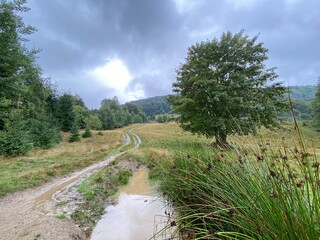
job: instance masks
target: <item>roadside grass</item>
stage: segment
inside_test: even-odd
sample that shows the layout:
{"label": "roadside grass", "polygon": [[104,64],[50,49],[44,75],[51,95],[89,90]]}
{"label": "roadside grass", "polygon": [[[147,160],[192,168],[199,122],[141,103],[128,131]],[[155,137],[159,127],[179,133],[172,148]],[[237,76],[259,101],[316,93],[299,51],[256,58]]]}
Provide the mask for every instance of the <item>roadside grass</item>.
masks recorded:
{"label": "roadside grass", "polygon": [[58,145],[51,149],[35,149],[31,151],[26,156],[8,157],[0,156],[0,197],[12,192],[36,186],[53,178],[67,174],[99,161],[111,154],[120,146],[123,140],[123,136],[122,132],[126,129],[117,129],[119,130],[107,131],[102,131],[103,135],[98,135],[98,131],[92,131],[93,136],[89,138],[83,138],[80,142],[70,143],[68,142],[69,134],[67,133],[63,134],[63,141]]}
{"label": "roadside grass", "polygon": [[319,164],[317,157],[319,153],[319,137],[316,131],[308,125],[301,128],[302,135],[295,130],[293,123],[282,123],[283,128],[274,132],[264,129],[253,135],[239,137],[234,135],[229,138],[232,148],[228,150],[213,147],[209,139],[194,136],[179,129],[177,124],[148,124],[134,130],[142,139],[142,151],[151,168],[150,176],[160,182],[160,189],[171,201],[177,212],[175,219],[168,227],[178,225],[176,233],[181,239],[320,239],[320,187]]}

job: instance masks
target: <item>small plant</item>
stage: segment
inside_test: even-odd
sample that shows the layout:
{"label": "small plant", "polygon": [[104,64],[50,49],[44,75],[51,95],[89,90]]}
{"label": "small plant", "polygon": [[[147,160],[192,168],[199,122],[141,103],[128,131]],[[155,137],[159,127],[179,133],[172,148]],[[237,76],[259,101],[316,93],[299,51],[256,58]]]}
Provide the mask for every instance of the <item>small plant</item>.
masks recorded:
{"label": "small plant", "polygon": [[41,235],[40,233],[37,233],[34,238],[34,240],[36,240],[40,239]]}
{"label": "small plant", "polygon": [[121,185],[125,185],[128,184],[129,180],[129,179],[132,175],[132,172],[128,170],[123,170],[119,172],[118,175],[118,180]]}
{"label": "small plant", "polygon": [[66,218],[66,214],[64,212],[60,213],[58,216],[57,214],[57,218],[61,219],[65,219]]}
{"label": "small plant", "polygon": [[99,136],[103,136],[104,134],[100,131],[96,134]]}
{"label": "small plant", "polygon": [[76,142],[80,141],[80,137],[79,128],[77,124],[75,123],[73,123],[73,125],[71,129],[71,136],[70,136],[68,141],[71,143],[74,142]]}
{"label": "small plant", "polygon": [[83,138],[88,138],[92,136],[92,134],[89,128],[90,127],[86,127],[85,131],[82,135]]}

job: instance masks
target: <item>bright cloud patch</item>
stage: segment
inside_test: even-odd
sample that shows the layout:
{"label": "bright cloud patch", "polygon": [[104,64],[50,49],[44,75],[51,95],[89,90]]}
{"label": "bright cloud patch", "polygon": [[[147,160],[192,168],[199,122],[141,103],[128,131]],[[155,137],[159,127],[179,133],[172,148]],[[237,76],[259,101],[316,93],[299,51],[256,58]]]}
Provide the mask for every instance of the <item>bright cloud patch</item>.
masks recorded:
{"label": "bright cloud patch", "polygon": [[132,78],[127,68],[124,64],[120,59],[114,59],[110,60],[104,65],[100,67],[95,68],[92,72],[92,73],[96,79],[97,79],[110,88],[120,91],[124,91],[126,89],[130,82]]}
{"label": "bright cloud patch", "polygon": [[[119,59],[111,59],[104,65],[96,68],[89,74],[102,83],[107,87],[114,90],[114,94],[121,100],[125,102],[126,101],[135,100],[144,97],[145,93],[143,87],[139,84],[135,85],[133,89],[129,89],[129,85],[133,77],[128,70],[124,63]],[[108,98],[113,96],[105,96]]]}

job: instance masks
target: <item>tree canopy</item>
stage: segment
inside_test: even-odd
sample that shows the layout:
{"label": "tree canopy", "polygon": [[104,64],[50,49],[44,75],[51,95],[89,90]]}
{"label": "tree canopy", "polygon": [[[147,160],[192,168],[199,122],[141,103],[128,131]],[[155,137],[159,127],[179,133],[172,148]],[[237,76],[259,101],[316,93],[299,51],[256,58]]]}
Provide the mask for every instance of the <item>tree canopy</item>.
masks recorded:
{"label": "tree canopy", "polygon": [[227,135],[234,133],[248,134],[256,131],[257,126],[263,125],[270,128],[276,126],[277,112],[287,105],[279,97],[287,90],[279,83],[268,83],[276,79],[275,68],[266,69],[265,62],[268,59],[267,54],[268,50],[264,48],[262,42],[257,43],[258,35],[251,39],[242,31],[234,35],[230,32],[224,33],[219,40],[215,38],[213,40],[197,43],[189,48],[186,61],[177,68],[177,80],[173,85],[173,91],[178,94],[171,97],[170,101],[173,106],[174,112],[180,114],[180,124],[182,128],[191,132],[203,134],[209,137],[215,136],[216,141],[219,145],[223,145],[227,144]]}
{"label": "tree canopy", "polygon": [[50,112],[48,108],[48,99],[53,93],[50,83],[47,79],[41,77],[41,70],[35,61],[37,50],[29,50],[25,47],[26,37],[36,30],[31,26],[25,25],[22,19],[19,15],[20,12],[25,12],[29,10],[25,4],[26,0],[17,0],[15,1],[1,1],[0,4],[0,154],[16,155],[25,153],[33,147],[49,147],[60,141],[60,137],[59,132],[51,118]]}
{"label": "tree canopy", "polygon": [[171,107],[167,100],[168,96],[167,95],[165,96],[160,96],[144,99],[133,101],[131,102],[140,106],[145,114],[151,117],[156,115],[163,114],[171,112]]}

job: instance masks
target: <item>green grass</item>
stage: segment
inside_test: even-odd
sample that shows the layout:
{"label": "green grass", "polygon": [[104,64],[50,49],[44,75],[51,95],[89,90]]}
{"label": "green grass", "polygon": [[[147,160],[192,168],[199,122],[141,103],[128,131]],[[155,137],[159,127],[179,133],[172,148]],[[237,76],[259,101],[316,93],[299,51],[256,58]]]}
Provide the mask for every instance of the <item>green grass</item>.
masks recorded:
{"label": "green grass", "polygon": [[320,188],[319,163],[317,159],[319,144],[319,137],[316,131],[307,125],[301,129],[303,137],[295,131],[292,123],[283,123],[283,129],[273,132],[263,129],[256,135],[245,136],[241,137],[231,136],[228,141],[234,146],[230,151],[211,147],[212,140],[194,136],[183,132],[174,124],[159,124],[147,125],[135,131],[143,140],[142,151],[149,162],[151,169],[150,175],[160,182],[160,189],[172,203],[177,212],[175,221],[177,225],[176,234],[182,239],[319,239],[320,235]]}

